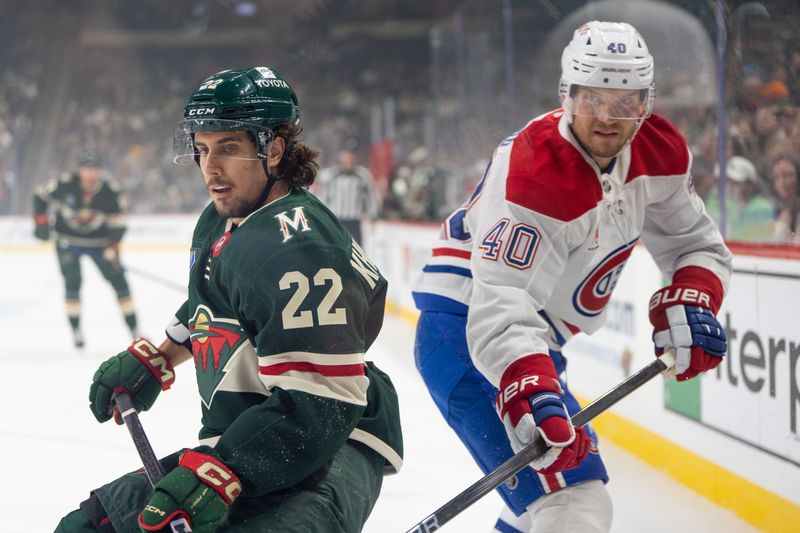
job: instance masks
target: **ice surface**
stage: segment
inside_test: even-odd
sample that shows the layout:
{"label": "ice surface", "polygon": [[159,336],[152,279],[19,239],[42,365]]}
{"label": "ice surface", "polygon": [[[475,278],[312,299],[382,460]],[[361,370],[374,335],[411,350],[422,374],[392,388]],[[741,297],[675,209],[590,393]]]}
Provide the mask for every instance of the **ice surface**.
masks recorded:
{"label": "ice surface", "polygon": [[[84,260],[83,327],[87,343],[83,352],[73,348],[63,308],[63,288],[54,253],[44,248],[29,249],[0,248],[0,277],[3,281],[0,302],[0,330],[5,341],[0,356],[5,378],[0,389],[0,442],[6,480],[0,487],[0,530],[4,533],[48,532],[95,487],[141,465],[126,429],[112,423],[98,425],[88,410],[88,389],[92,374],[102,361],[128,346],[128,334],[111,289],[88,260]],[[402,473],[385,479],[382,495],[364,531],[368,533],[403,532],[481,477],[481,473],[436,410],[414,368],[412,355],[413,327],[398,318],[389,317],[369,357],[390,374],[400,393],[406,452]],[[614,446],[600,442],[613,481],[608,485],[615,503],[614,532],[743,532],[756,531],[728,511],[720,508]],[[160,397],[154,409],[140,417],[156,453],[163,456],[181,447],[195,446],[200,412],[191,368],[179,367],[174,388]],[[143,335],[161,341],[163,328],[183,299],[181,292],[140,275],[128,275],[137,306]],[[166,252],[125,252],[122,259],[130,266],[181,284],[188,269],[186,253]],[[443,527],[443,532],[488,533],[503,503],[492,492]]]}

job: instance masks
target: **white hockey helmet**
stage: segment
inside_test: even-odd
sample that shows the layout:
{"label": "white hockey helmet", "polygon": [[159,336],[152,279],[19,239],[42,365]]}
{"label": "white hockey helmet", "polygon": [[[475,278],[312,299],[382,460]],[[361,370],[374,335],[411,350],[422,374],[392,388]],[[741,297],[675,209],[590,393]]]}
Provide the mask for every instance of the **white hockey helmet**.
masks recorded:
{"label": "white hockey helmet", "polygon": [[643,38],[633,26],[627,23],[591,21],[576,29],[571,40],[563,52],[561,62],[562,72],[559,87],[559,95],[564,109],[570,112],[571,106],[572,87],[576,85],[599,88],[641,90],[647,90],[644,114],[637,118],[646,118],[652,113],[655,94],[654,79],[654,61]]}

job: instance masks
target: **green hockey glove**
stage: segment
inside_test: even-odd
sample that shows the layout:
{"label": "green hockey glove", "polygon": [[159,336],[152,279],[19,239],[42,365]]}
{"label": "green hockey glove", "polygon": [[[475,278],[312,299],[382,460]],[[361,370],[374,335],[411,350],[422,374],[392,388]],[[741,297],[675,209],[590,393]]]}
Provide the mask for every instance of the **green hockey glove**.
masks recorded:
{"label": "green hockey glove", "polygon": [[50,230],[49,217],[45,214],[35,216],[35,221],[34,234],[35,238],[40,240],[47,241],[50,236]]}
{"label": "green hockey glove", "polygon": [[101,423],[110,419],[113,413],[118,425],[123,423],[113,400],[114,394],[122,390],[127,391],[130,395],[134,406],[137,412],[146,411],[152,406],[161,390],[167,390],[174,381],[174,371],[166,356],[147,340],[141,338],[135,340],[128,349],[105,361],[94,374],[89,396],[91,410],[96,419]]}
{"label": "green hockey glove", "polygon": [[[194,533],[213,533],[226,516],[229,507],[242,491],[242,485],[237,476],[223,463],[210,455],[193,450],[187,450],[180,456],[179,465],[155,485],[153,494],[140,514],[138,520],[140,529],[144,532],[162,531],[169,523],[179,517],[185,517]],[[198,450],[212,450],[207,447],[199,447]]]}

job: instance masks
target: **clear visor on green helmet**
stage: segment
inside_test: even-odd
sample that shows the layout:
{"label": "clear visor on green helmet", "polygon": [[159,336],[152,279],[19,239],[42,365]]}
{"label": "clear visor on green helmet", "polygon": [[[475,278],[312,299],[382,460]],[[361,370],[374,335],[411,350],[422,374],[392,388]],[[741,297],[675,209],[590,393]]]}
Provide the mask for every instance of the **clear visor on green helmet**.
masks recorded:
{"label": "clear visor on green helmet", "polygon": [[196,133],[207,132],[246,132],[256,148],[254,155],[249,152],[245,154],[240,150],[231,150],[231,143],[219,142],[204,148],[202,154],[210,156],[249,160],[266,160],[273,137],[273,133],[271,129],[249,122],[240,120],[209,118],[191,118],[180,121],[176,127],[173,140],[174,148],[174,163],[179,164],[189,164],[198,163],[202,152],[198,149],[195,139]]}

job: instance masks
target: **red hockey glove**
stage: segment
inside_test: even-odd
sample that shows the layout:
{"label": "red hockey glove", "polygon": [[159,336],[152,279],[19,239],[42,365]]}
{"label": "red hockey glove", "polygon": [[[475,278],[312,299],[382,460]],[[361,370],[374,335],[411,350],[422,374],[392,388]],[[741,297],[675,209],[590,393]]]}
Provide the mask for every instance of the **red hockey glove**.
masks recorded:
{"label": "red hockey glove", "polygon": [[142,338],[135,340],[128,349],[102,363],[94,375],[89,394],[91,412],[100,423],[111,419],[112,409],[117,424],[123,423],[113,399],[114,394],[119,390],[124,390],[130,393],[131,399],[137,412],[147,410],[152,406],[160,392],[169,388],[174,381],[174,371],[166,356],[147,340]]}
{"label": "red hockey glove", "polygon": [[[139,526],[143,532],[162,531],[171,522],[179,517],[185,517],[193,531],[199,533],[215,531],[227,514],[229,507],[242,491],[242,485],[238,477],[224,464],[213,456],[194,450],[187,450],[180,456],[179,465],[155,485],[153,494],[138,517]],[[213,451],[207,447],[200,447],[196,450]]]}
{"label": "red hockey glove", "polygon": [[531,467],[539,473],[549,474],[576,467],[588,454],[590,441],[583,427],[573,427],[563,399],[563,392],[550,357],[544,354],[532,354],[517,360],[506,369],[501,379],[500,388],[496,401],[497,409],[504,424],[513,449],[517,452],[538,438],[543,438],[549,449],[545,454],[532,462]]}
{"label": "red hockey glove", "polygon": [[719,365],[727,351],[727,340],[724,330],[715,316],[721,303],[723,291],[722,286],[717,277],[708,270],[698,267],[685,267],[675,273],[672,285],[661,289],[651,296],[649,318],[654,327],[653,338],[658,357],[667,349],[675,348],[676,352],[676,362],[675,373],[678,381],[684,381]]}

